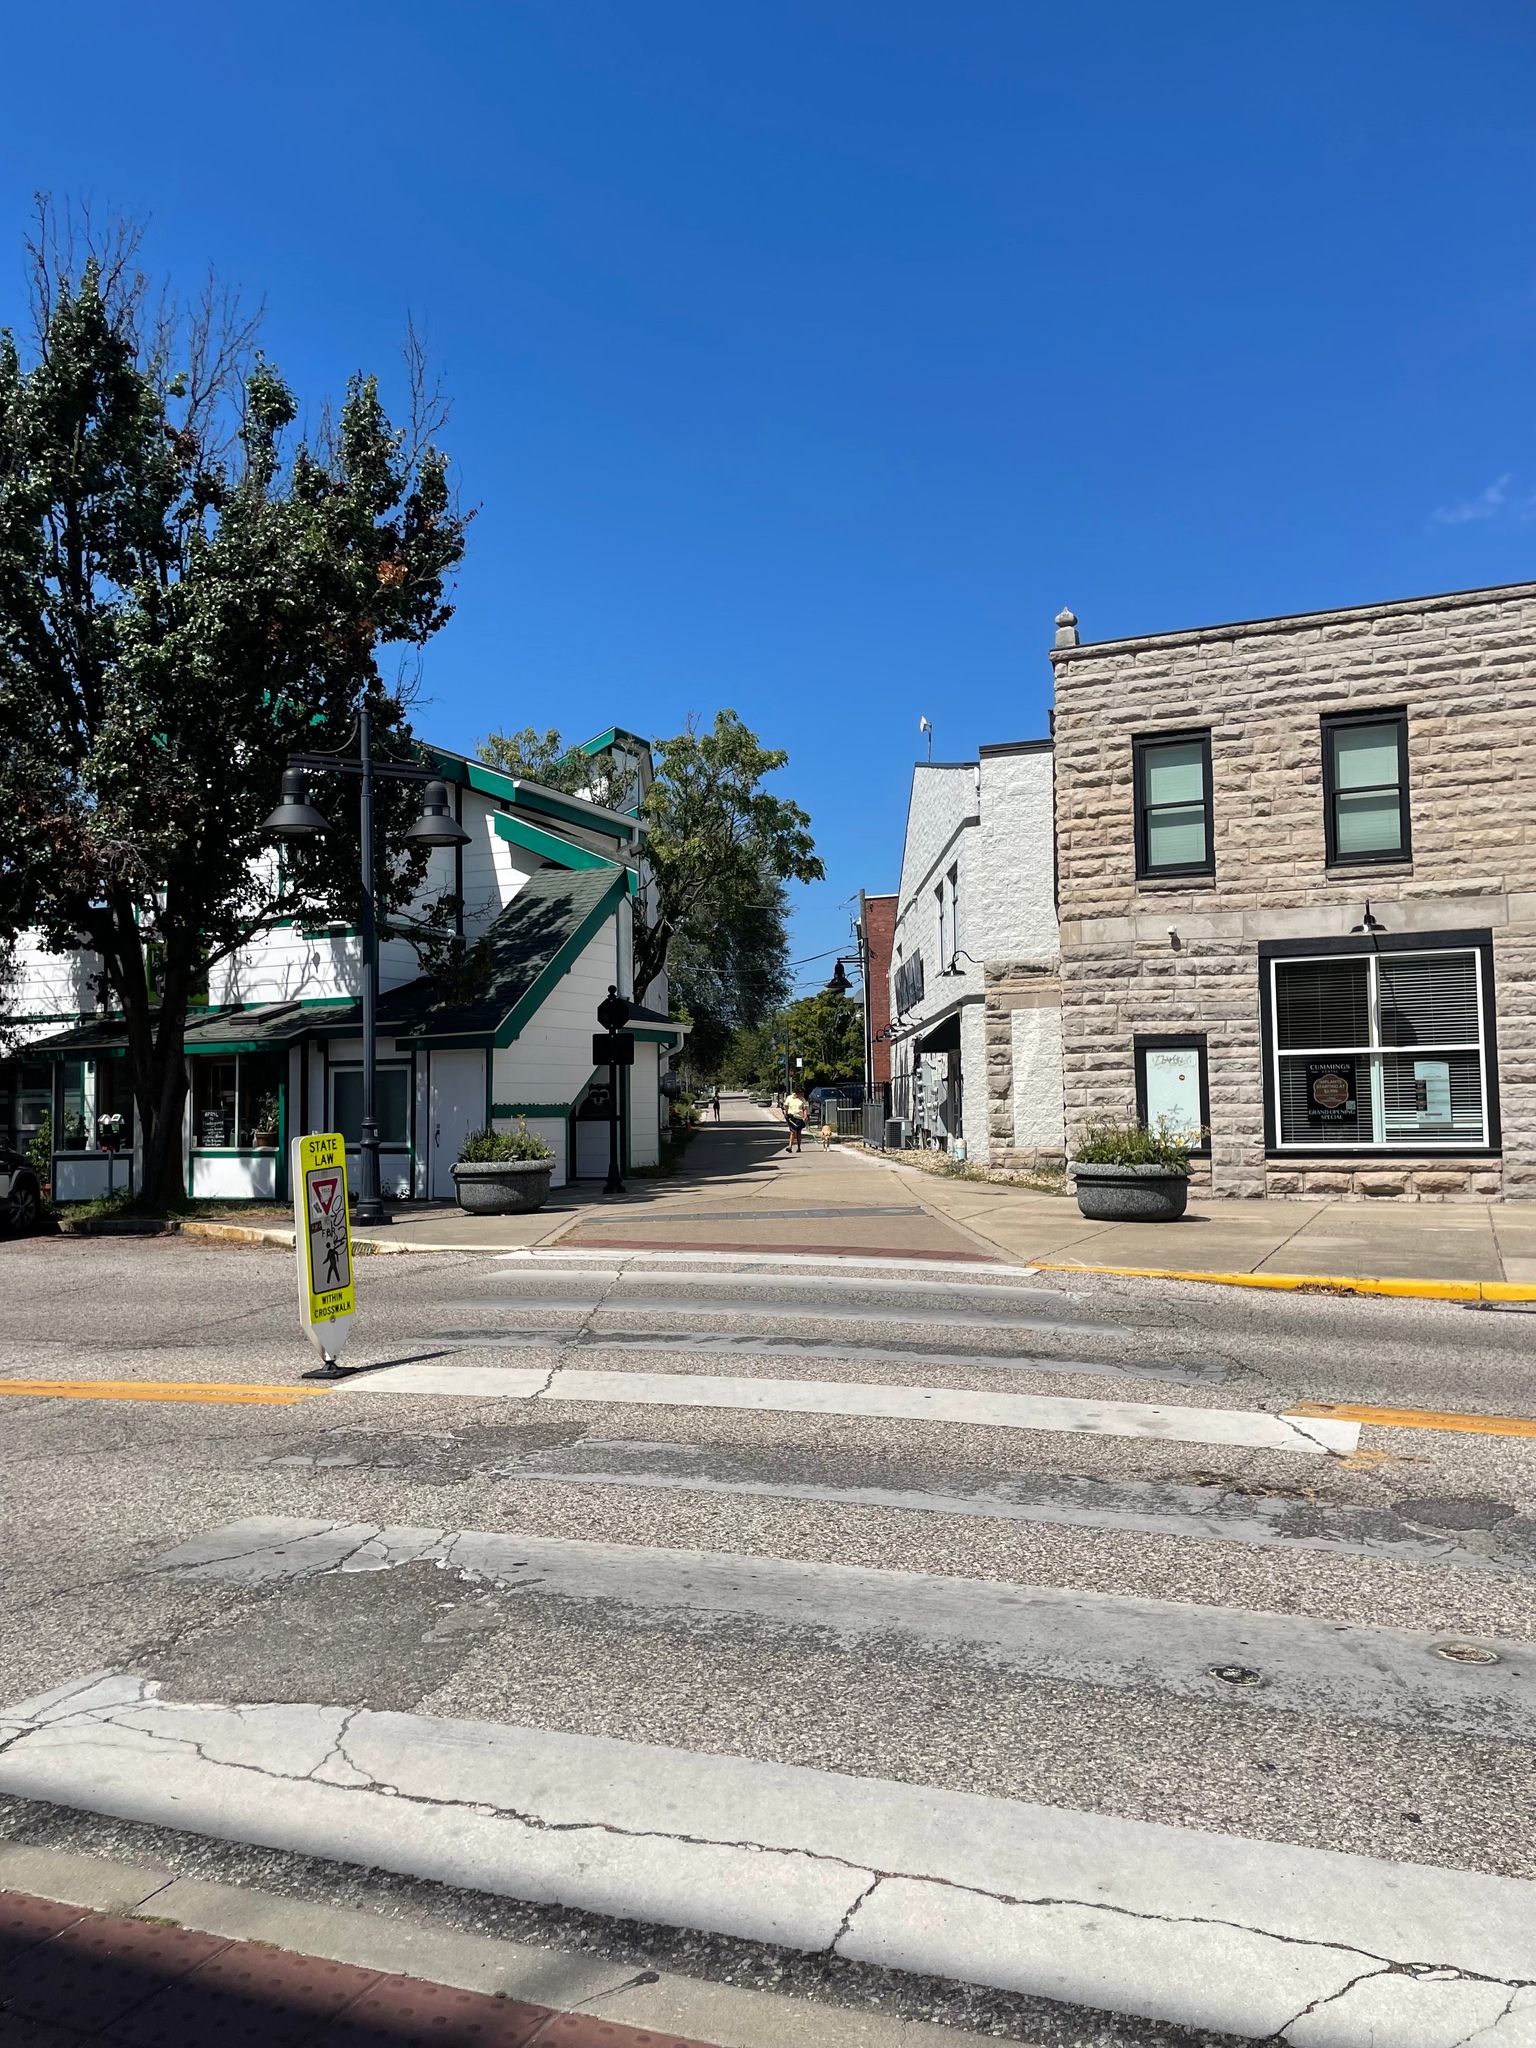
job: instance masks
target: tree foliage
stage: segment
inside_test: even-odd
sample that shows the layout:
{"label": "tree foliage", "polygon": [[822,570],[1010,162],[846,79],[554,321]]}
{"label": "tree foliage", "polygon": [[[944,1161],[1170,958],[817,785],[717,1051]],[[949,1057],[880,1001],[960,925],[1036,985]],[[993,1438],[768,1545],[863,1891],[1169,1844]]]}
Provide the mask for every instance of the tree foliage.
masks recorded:
{"label": "tree foliage", "polygon": [[[230,299],[210,291],[185,314],[152,304],[131,232],[115,231],[75,261],[45,218],[34,253],[35,319],[29,346],[0,331],[0,815],[6,819],[8,861],[0,865],[0,936],[32,928],[59,951],[86,943],[100,954],[110,995],[122,1006],[151,1199],[177,1192],[187,1006],[209,967],[283,915],[350,915],[357,901],[355,802],[338,790],[316,792],[335,828],[319,849],[277,865],[260,838],[287,752],[343,746],[361,693],[368,693],[377,751],[403,758],[412,752],[405,693],[380,674],[382,647],[422,644],[450,615],[445,582],[463,553],[465,520],[451,504],[446,462],[431,441],[442,411],[413,364],[414,418],[406,431],[390,424],[374,377],[355,376],[335,420],[310,439],[293,434],[299,403]],[[399,834],[414,807],[408,786],[382,786],[377,807],[381,899],[407,895],[425,864],[401,850]]]}
{"label": "tree foliage", "polygon": [[[737,1086],[782,1087],[786,1074],[806,1088],[864,1080],[863,1010],[859,1000],[825,989],[792,1004],[776,1016],[737,1036],[725,1058],[725,1077]],[[793,1065],[797,1057],[803,1060],[803,1069]]]}

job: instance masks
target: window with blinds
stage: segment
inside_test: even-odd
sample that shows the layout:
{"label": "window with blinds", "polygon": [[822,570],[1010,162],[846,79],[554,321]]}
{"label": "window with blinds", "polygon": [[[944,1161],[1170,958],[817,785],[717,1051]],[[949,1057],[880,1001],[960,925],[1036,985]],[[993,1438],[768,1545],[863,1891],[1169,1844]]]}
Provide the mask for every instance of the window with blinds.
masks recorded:
{"label": "window with blinds", "polygon": [[1472,950],[1381,954],[1272,962],[1273,1090],[1279,1145],[1318,1148],[1474,1146],[1489,1142],[1479,955]]}
{"label": "window with blinds", "polygon": [[1210,736],[1208,731],[1138,738],[1133,743],[1137,876],[1142,879],[1214,872]]}
{"label": "window with blinds", "polygon": [[1403,711],[1378,714],[1333,716],[1323,720],[1326,859],[1329,865],[1391,861],[1409,857],[1407,718]]}

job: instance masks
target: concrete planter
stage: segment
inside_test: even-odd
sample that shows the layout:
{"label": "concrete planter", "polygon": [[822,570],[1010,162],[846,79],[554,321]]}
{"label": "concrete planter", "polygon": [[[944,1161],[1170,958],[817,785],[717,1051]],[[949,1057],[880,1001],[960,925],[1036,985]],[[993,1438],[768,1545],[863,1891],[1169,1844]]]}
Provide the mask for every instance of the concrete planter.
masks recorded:
{"label": "concrete planter", "polygon": [[553,1160],[529,1161],[459,1162],[451,1168],[459,1207],[468,1214],[512,1214],[536,1211],[546,1204],[550,1193]]}
{"label": "concrete planter", "polygon": [[1074,1163],[1070,1167],[1080,1210],[1087,1219],[1114,1222],[1168,1222],[1180,1219],[1185,1213],[1188,1194],[1188,1175],[1156,1165],[1133,1165]]}

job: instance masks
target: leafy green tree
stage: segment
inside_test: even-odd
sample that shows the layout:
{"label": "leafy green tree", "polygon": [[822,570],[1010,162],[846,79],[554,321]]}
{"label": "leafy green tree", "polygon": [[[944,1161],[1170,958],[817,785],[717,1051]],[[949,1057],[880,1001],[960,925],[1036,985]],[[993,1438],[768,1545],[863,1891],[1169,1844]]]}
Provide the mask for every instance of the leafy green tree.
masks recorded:
{"label": "leafy green tree", "polygon": [[[784,883],[823,878],[804,809],[762,786],[789,762],[786,751],[766,748],[733,710],[722,710],[706,730],[691,722],[681,735],[653,742],[656,776],[639,809],[647,830],[643,854],[653,882],[654,916],[636,920],[633,988],[639,1000],[665,969],[675,976],[676,992],[696,1026],[691,1062],[696,1073],[714,1072],[709,1056],[722,1057],[728,1036],[780,1002],[787,990]],[[479,745],[480,758],[508,772],[614,804],[616,770],[565,746],[558,731],[492,734]]]}
{"label": "leafy green tree", "polygon": [[[8,857],[0,866],[0,937],[34,928],[53,949],[94,948],[125,1019],[129,1069],[145,1147],[144,1197],[161,1204],[179,1194],[187,1008],[212,965],[295,911],[346,917],[356,906],[356,807],[340,792],[317,791],[335,828],[320,848],[277,864],[260,836],[288,751],[341,747],[365,692],[380,753],[412,755],[405,691],[383,680],[380,649],[421,644],[450,616],[445,581],[463,554],[465,520],[451,504],[445,460],[432,443],[442,410],[412,371],[413,419],[405,431],[390,424],[373,377],[354,377],[337,417],[311,439],[293,437],[297,398],[254,347],[254,324],[212,291],[184,317],[157,321],[129,230],[75,261],[45,217],[34,257],[35,316],[26,352],[10,330],[0,332],[0,803]],[[425,865],[402,851],[400,834],[414,807],[409,785],[382,785],[377,808],[380,901],[405,900]]]}
{"label": "leafy green tree", "polygon": [[[792,1075],[806,1087],[862,1081],[864,1070],[863,1011],[859,1000],[825,989],[791,1004],[783,1014],[780,1035],[788,1044]],[[803,1071],[792,1064],[797,1056],[804,1060]]]}

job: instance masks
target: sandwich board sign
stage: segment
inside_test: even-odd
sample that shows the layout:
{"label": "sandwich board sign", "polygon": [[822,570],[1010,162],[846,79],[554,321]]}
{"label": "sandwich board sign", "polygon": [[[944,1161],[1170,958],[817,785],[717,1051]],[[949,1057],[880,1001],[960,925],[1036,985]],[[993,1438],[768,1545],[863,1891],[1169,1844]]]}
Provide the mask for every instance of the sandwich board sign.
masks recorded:
{"label": "sandwich board sign", "polygon": [[294,1192],[299,1301],[305,1331],[329,1364],[346,1342],[355,1313],[355,1293],[347,1195],[345,1140],[339,1133],[295,1137],[291,1150],[291,1179]]}

